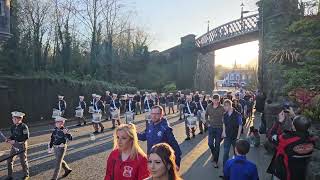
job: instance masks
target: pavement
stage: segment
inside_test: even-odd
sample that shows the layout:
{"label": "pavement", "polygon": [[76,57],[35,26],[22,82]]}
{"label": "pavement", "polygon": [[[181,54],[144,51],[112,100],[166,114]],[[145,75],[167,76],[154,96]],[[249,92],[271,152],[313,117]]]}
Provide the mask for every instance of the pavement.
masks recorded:
{"label": "pavement", "polygon": [[[75,126],[77,122],[69,122],[67,126],[73,134],[74,139],[69,142],[68,150],[65,159],[73,171],[65,180],[100,180],[104,179],[106,163],[106,159],[113,148],[113,130],[109,129],[112,126],[110,120],[103,123],[105,127],[105,132],[95,135],[96,140],[91,140],[90,135],[93,131],[92,126],[88,125],[79,127]],[[207,134],[198,135],[190,141],[184,141],[185,137],[185,132],[184,121],[180,120],[177,114],[167,116],[172,127],[174,133],[182,151],[182,159],[180,171],[179,171],[184,180],[211,180],[219,179],[219,175],[223,175],[221,166],[223,153],[220,153],[219,163],[221,168],[215,169],[211,162],[211,154],[207,144]],[[52,125],[45,125],[34,129],[30,126],[31,136],[29,140],[29,147],[28,154],[31,180],[46,180],[51,178],[54,170],[54,154],[47,154],[48,143],[50,139]],[[257,164],[260,179],[265,180],[270,180],[271,176],[265,173],[271,159],[262,146],[257,148],[251,148],[247,158]],[[136,116],[135,123],[139,132],[145,130],[144,114]],[[14,167],[14,176],[17,180],[22,177],[21,167],[18,157]],[[0,162],[0,180],[4,179],[7,174],[6,162]],[[0,154],[8,154],[9,146],[5,143],[0,143]],[[259,123],[253,120],[246,123],[246,129],[251,125]],[[141,147],[146,151],[146,142],[140,142]],[[246,137],[247,129],[243,136]],[[220,150],[223,152],[223,145]],[[61,177],[63,172],[59,173]],[[196,133],[200,133],[198,129]]]}

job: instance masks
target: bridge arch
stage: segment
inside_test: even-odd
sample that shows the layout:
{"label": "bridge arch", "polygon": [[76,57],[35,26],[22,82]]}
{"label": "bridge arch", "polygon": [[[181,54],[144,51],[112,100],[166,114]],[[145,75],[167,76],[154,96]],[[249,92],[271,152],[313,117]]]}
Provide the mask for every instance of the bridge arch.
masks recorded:
{"label": "bridge arch", "polygon": [[205,90],[210,93],[214,88],[215,60],[215,51],[223,48],[257,40],[259,39],[259,14],[255,14],[250,16],[249,16],[232,21],[215,28],[201,36],[195,40],[197,49],[200,52],[196,61],[197,67],[194,76],[194,88],[197,89]]}

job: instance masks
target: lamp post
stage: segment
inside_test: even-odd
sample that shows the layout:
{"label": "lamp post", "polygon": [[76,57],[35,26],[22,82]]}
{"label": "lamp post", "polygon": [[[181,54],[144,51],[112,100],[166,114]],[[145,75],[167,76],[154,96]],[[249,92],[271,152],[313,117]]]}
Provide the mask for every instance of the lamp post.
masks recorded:
{"label": "lamp post", "polygon": [[242,31],[244,27],[244,23],[243,20],[244,14],[246,14],[251,12],[253,11],[245,11],[244,8],[244,3],[242,2],[240,6],[241,6],[241,29]]}
{"label": "lamp post", "polygon": [[251,12],[253,11],[244,11],[244,3],[242,2],[240,6],[241,6],[241,19],[243,19],[244,14],[246,14]]}

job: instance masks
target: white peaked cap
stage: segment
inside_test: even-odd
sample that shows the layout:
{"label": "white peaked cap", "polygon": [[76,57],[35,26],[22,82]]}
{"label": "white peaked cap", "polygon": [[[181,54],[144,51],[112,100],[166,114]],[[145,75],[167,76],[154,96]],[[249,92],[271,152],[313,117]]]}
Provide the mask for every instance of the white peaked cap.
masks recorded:
{"label": "white peaked cap", "polygon": [[101,96],[100,95],[96,95],[96,98],[101,98]]}
{"label": "white peaked cap", "polygon": [[60,116],[56,116],[55,118],[55,122],[64,122],[68,119],[66,119]]}
{"label": "white peaked cap", "polygon": [[97,95],[96,94],[92,94],[92,97],[96,97]]}
{"label": "white peaked cap", "polygon": [[18,117],[23,118],[25,115],[26,114],[21,112],[15,111],[13,112],[11,112],[13,118],[14,117]]}

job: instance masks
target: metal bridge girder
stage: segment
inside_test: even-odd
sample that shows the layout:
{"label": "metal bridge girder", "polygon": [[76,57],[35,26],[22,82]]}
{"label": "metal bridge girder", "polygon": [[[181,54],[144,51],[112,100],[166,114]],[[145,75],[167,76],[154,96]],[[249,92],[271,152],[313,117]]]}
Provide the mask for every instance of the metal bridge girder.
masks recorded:
{"label": "metal bridge girder", "polygon": [[259,31],[258,23],[259,19],[259,14],[255,14],[250,16],[249,16],[235,20],[225,24],[213,29],[212,30],[196,39],[196,45],[199,49],[200,48],[210,45],[238,36],[244,35],[248,33]]}

